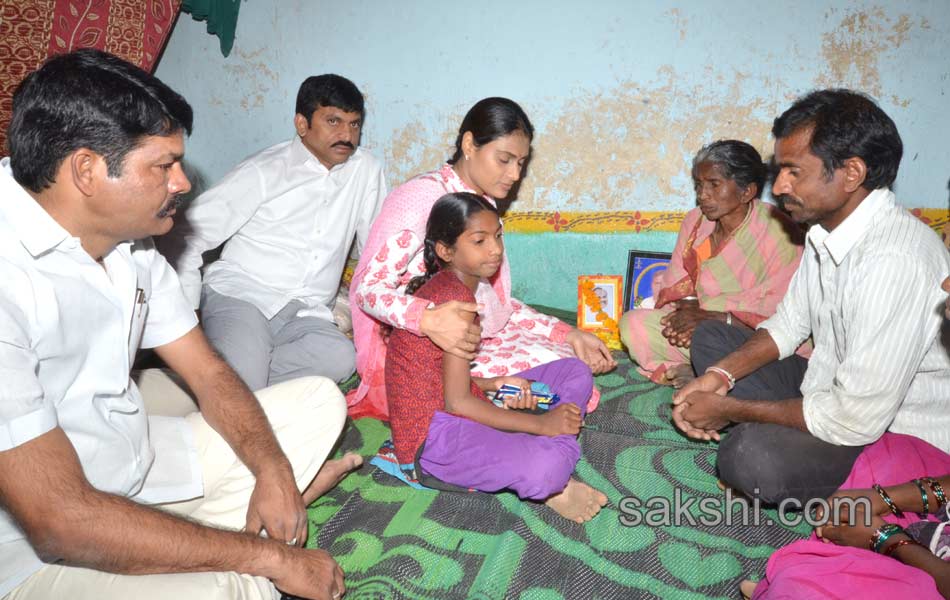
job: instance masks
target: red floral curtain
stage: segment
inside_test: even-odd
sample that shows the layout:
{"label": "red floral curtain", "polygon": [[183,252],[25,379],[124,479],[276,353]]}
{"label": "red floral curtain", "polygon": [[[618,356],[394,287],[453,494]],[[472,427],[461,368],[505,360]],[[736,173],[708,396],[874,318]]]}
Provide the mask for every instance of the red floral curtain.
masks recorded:
{"label": "red floral curtain", "polygon": [[11,115],[12,94],[25,75],[37,68],[48,56],[84,47],[95,47],[117,55],[151,72],[164,46],[180,8],[181,0],[0,0],[0,155],[5,155],[6,132]]}

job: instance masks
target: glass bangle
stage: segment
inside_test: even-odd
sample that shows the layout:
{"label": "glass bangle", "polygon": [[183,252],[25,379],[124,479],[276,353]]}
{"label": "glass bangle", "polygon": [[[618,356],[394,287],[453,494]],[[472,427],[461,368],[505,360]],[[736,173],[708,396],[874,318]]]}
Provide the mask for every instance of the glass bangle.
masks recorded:
{"label": "glass bangle", "polygon": [[884,489],[878,484],[876,483],[871,486],[879,495],[895,516],[899,518],[903,518],[904,514],[902,510],[896,506],[896,505]]}
{"label": "glass bangle", "polygon": [[918,488],[921,494],[923,510],[920,514],[924,515],[929,514],[929,498],[927,494],[926,490],[923,485],[921,479],[913,479],[912,481]]}

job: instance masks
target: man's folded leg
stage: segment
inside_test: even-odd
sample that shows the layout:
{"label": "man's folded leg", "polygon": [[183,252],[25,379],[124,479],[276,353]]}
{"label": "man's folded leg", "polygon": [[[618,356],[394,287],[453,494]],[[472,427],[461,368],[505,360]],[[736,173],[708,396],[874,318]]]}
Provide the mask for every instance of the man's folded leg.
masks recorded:
{"label": "man's folded leg", "polygon": [[[69,598],[73,600],[158,600],[277,599],[280,595],[268,579],[230,572],[185,573],[135,576],[117,575],[88,569],[58,565],[47,565],[28,579],[2,600],[36,600],[52,598]],[[346,415],[345,400],[333,382],[323,377],[308,377],[282,383],[262,390],[256,394],[284,451],[291,463],[299,487],[302,491],[310,484],[332,449],[342,430]],[[247,507],[255,479],[220,436],[194,411],[185,417],[192,429],[203,472],[204,496],[190,501],[161,505],[162,509],[217,527],[239,530],[245,525]],[[181,393],[165,373],[150,371],[138,378],[147,409],[153,414],[182,415],[194,410],[194,404],[187,394]]]}
{"label": "man's folded leg", "polygon": [[[304,490],[313,480],[340,436],[346,417],[345,399],[334,382],[324,377],[305,377],[270,386],[256,393],[283,451],[290,460],[299,489]],[[209,426],[200,413],[194,412],[185,417],[194,433],[203,475],[204,496],[193,500],[162,505],[163,509],[215,526],[238,530],[243,528],[246,522],[248,502],[253,491],[255,479],[220,435]]]}

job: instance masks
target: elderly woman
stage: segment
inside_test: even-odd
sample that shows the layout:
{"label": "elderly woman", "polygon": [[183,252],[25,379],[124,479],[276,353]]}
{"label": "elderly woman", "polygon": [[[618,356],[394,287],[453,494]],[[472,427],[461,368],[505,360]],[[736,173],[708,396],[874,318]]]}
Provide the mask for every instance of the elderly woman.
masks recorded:
{"label": "elderly woman", "polygon": [[519,372],[563,357],[578,356],[596,373],[608,371],[616,365],[605,345],[598,338],[531,309],[513,297],[509,265],[506,257],[494,277],[481,282],[475,294],[480,306],[480,329],[459,335],[471,325],[472,317],[454,316],[477,308],[451,301],[433,308],[428,301],[405,295],[405,285],[413,276],[422,274],[425,230],[430,211],[436,200],[448,192],[471,192],[485,197],[493,206],[498,199],[507,197],[521,177],[533,136],[533,127],[520,105],[508,99],[495,97],[481,100],[466,113],[459,130],[454,155],[438,170],[418,176],[393,190],[387,197],[369,235],[350,288],[358,371],[361,377],[360,387],[347,398],[353,415],[387,416],[384,375],[387,336],[391,328],[404,329],[431,339],[439,348],[472,361],[472,376],[489,377]]}
{"label": "elderly woman", "polygon": [[625,313],[620,322],[621,338],[643,374],[655,382],[680,388],[693,377],[689,349],[692,334],[699,321],[714,319],[733,325],[753,327],[774,313],[800,260],[802,249],[802,231],[774,206],[761,202],[760,197],[766,177],[766,168],[758,152],[749,144],[735,140],[721,140],[702,148],[693,160],[692,174],[698,207],[689,212],[683,222],[668,269],[656,277],[653,283],[655,307],[638,309]]}

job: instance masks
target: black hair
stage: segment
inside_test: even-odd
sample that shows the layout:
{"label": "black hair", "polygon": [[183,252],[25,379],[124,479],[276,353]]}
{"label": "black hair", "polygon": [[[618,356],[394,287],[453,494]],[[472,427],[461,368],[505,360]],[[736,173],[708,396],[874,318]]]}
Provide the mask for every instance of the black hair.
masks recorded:
{"label": "black hair", "polygon": [[460,235],[464,232],[471,216],[487,210],[497,215],[497,209],[483,197],[469,192],[447,193],[439,198],[433,206],[427,221],[423,255],[426,273],[411,279],[406,288],[406,294],[413,294],[445,265],[436,253],[436,244],[440,242],[450,247],[454,245]]}
{"label": "black hair", "polygon": [[719,140],[703,147],[694,157],[692,165],[692,172],[694,177],[698,166],[702,163],[710,163],[718,166],[721,173],[725,178],[734,181],[742,190],[753,184],[757,187],[755,197],[760,199],[766,180],[768,170],[761,156],[755,148],[746,142],[735,140]]}
{"label": "black hair", "polygon": [[866,164],[867,172],[863,187],[870,191],[883,187],[891,187],[897,175],[903,151],[901,138],[893,121],[874,101],[861,93],[845,89],[826,89],[812,92],[797,101],[773,122],[772,134],[777,139],[785,138],[806,128],[811,129],[810,151],[822,160],[825,177],[829,180],[833,175],[833,171],[842,167],[847,158],[858,157]]}
{"label": "black hair", "polygon": [[326,74],[317,76],[310,76],[301,83],[297,94],[295,112],[305,117],[309,125],[313,114],[319,107],[334,107],[350,113],[359,113],[362,120],[365,116],[364,97],[355,84],[347,78],[333,74]]}
{"label": "black hair", "polygon": [[139,145],[145,136],[167,136],[183,131],[192,133],[193,111],[185,99],[155,77],[134,65],[105,52],[93,49],[83,49],[52,57],[22,81],[13,95],[12,114],[7,141],[14,179],[23,187],[38,193],[54,183],[57,170],[68,155],[78,149],[87,148],[103,156],[111,177],[120,177],[125,156]]}
{"label": "black hair", "polygon": [[519,105],[510,99],[498,97],[490,97],[479,101],[467,112],[460,126],[458,135],[455,142],[455,151],[453,155],[447,162],[453,165],[463,157],[462,142],[465,132],[471,132],[476,146],[481,146],[519,130],[531,141],[533,137],[534,129],[527,115]]}

